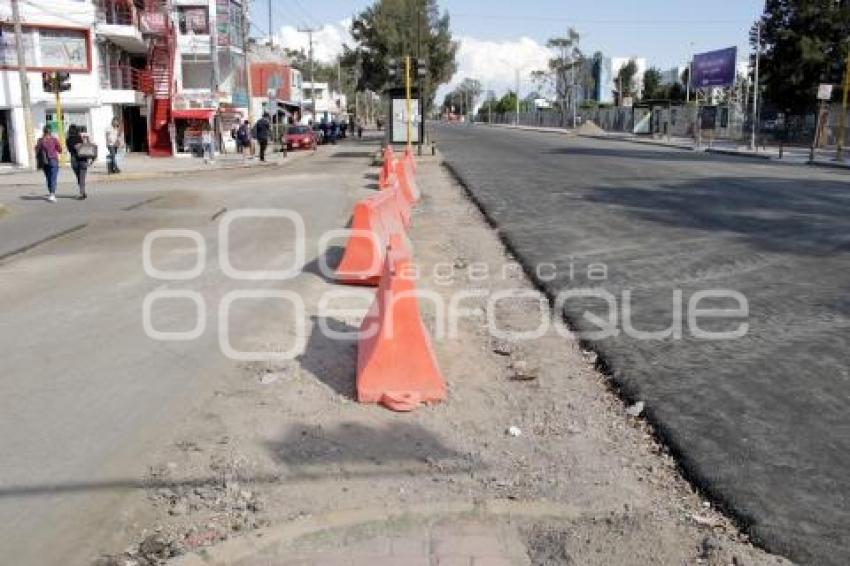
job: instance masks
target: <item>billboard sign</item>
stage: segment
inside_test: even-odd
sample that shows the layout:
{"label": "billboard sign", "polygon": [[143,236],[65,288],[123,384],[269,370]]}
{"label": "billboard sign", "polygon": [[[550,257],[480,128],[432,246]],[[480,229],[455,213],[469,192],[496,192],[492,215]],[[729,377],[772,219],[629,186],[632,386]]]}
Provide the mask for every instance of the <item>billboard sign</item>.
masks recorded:
{"label": "billboard sign", "polygon": [[694,55],[691,77],[691,87],[696,88],[727,87],[735,85],[736,69],[737,47],[730,48]]}

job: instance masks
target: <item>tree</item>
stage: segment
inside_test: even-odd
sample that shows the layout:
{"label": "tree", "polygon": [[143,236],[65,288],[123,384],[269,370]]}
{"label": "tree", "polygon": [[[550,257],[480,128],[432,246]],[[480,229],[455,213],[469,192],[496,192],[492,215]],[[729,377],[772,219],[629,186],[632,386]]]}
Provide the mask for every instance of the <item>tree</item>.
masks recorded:
{"label": "tree", "polygon": [[662,77],[660,70],[654,67],[651,67],[645,71],[643,79],[643,94],[642,98],[648,100],[666,98],[667,94],[666,89],[662,87],[661,83]]}
{"label": "tree", "polygon": [[637,73],[637,64],[634,59],[630,59],[627,63],[620,68],[617,75],[617,82],[620,99],[632,95],[634,88],[634,78]]}
{"label": "tree", "polygon": [[465,78],[458,86],[444,97],[443,108],[448,111],[452,111],[452,108],[457,109],[458,112],[465,115],[472,111],[482,90],[481,83],[477,79]]}
{"label": "tree", "polygon": [[[850,34],[850,3],[846,0],[766,0],[763,14],[760,20],[761,30],[760,83],[763,87],[765,99],[781,108],[787,108],[797,112],[809,110],[816,105],[816,91],[819,83],[841,84],[844,64],[848,51],[848,38]],[[753,25],[750,37],[751,45],[755,48],[757,44],[757,26]]]}
{"label": "tree", "polygon": [[358,90],[368,89],[380,92],[389,83],[389,64],[391,58],[401,59],[405,56],[417,57],[417,51],[427,63],[427,78],[424,82],[424,94],[426,109],[431,106],[438,86],[450,80],[457,68],[456,55],[458,44],[451,37],[449,13],[440,13],[436,0],[376,0],[374,4],[363,11],[353,19],[350,30],[355,45],[345,45],[342,60],[344,65],[352,67],[359,64],[361,70]]}
{"label": "tree", "polygon": [[532,73],[532,80],[540,87],[545,87],[555,92],[555,106],[560,111],[562,125],[564,125],[566,116],[576,103],[577,93],[577,86],[579,82],[579,77],[588,72],[592,75],[592,71],[588,71],[584,56],[579,48],[580,35],[575,29],[569,28],[564,36],[553,37],[548,40],[546,45],[553,52],[553,56],[548,60],[548,70],[537,70]]}

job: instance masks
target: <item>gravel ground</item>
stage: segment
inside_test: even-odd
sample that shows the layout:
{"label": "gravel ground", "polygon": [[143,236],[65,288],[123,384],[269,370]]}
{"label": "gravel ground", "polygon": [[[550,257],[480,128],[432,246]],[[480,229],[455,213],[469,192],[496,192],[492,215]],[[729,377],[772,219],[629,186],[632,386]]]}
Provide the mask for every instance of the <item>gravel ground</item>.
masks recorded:
{"label": "gravel ground", "polygon": [[[492,335],[488,317],[503,330],[529,330],[550,319],[549,309],[531,296],[533,289],[491,229],[435,157],[421,158],[418,177],[424,197],[416,212],[410,236],[421,275],[418,287],[433,294],[420,302],[423,318],[435,334],[442,321],[440,301],[448,303],[461,292],[477,291],[480,296],[464,299],[456,336],[434,339],[436,354],[450,389],[447,402],[403,415],[353,401],[356,346],[311,334],[305,353],[292,363],[246,364],[221,379],[214,394],[200,399],[152,458],[161,463],[150,470],[150,485],[116,527],[127,532],[128,548],[107,549],[101,564],[157,564],[173,556],[208,550],[213,556],[218,542],[259,529],[337,510],[397,506],[428,502],[509,500],[521,506],[541,501],[565,505],[574,511],[569,516],[530,520],[518,524],[531,564],[780,564],[788,562],[753,547],[734,525],[681,478],[675,463],[641,416],[641,407],[625,407],[613,392],[607,378],[595,369],[595,354],[582,351],[574,337],[550,329],[532,341]],[[340,331],[356,328],[359,317],[325,313],[310,305],[307,310],[314,325],[321,320]],[[488,305],[488,297],[501,290],[524,290],[529,296]],[[280,333],[254,337],[258,343],[279,344]],[[367,184],[376,172],[363,166]],[[341,288],[325,280],[327,290]]]}

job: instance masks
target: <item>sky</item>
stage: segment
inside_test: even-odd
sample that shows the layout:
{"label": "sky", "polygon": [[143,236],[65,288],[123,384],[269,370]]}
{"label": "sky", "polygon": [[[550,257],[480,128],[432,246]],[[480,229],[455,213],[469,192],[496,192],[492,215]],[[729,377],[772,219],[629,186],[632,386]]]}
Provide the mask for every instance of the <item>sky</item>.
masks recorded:
{"label": "sky", "polygon": [[[533,88],[527,76],[534,70],[544,68],[550,53],[545,46],[547,38],[564,34],[569,27],[574,27],[581,36],[580,48],[588,55],[600,50],[607,56],[647,58],[647,64],[663,70],[686,63],[691,52],[700,52],[738,45],[738,60],[746,60],[749,52],[748,37],[749,27],[761,12],[763,0],[596,0],[439,0],[440,9],[450,12],[453,36],[461,43],[458,54],[459,71],[443,92],[466,77],[479,79],[485,88],[501,93],[515,85],[516,70],[520,71],[521,95]],[[347,31],[352,16],[370,4],[369,0],[254,0],[252,34],[259,36],[268,36],[268,7],[270,2],[276,41],[288,47],[299,48],[307,46],[307,34],[298,32],[299,27],[312,27],[320,29],[314,35],[314,52],[318,59],[333,60],[349,37]]]}

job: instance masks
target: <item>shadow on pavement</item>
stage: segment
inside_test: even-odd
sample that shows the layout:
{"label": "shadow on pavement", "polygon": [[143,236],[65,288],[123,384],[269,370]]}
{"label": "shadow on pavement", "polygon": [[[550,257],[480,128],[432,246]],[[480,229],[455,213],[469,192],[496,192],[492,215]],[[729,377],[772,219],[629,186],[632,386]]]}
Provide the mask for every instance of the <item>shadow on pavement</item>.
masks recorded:
{"label": "shadow on pavement", "polygon": [[378,477],[395,475],[428,474],[440,473],[445,474],[467,473],[473,469],[473,462],[465,455],[445,445],[443,441],[421,425],[403,421],[371,426],[353,422],[346,422],[329,429],[321,426],[303,423],[291,426],[282,441],[268,443],[267,447],[276,459],[287,466],[293,474],[286,476],[295,479],[319,479],[341,474],[347,477]]}
{"label": "shadow on pavement", "polygon": [[[310,373],[336,393],[350,400],[356,400],[355,385],[357,361],[356,336],[359,329],[344,322],[333,318],[311,316],[312,330],[303,353],[297,359],[301,367]],[[349,337],[348,339],[329,335],[324,329]]]}
{"label": "shadow on pavement", "polygon": [[731,234],[746,237],[751,244],[768,251],[823,256],[850,251],[850,196],[846,184],[836,181],[798,180],[770,178],[715,177],[686,183],[664,184],[655,187],[639,186],[606,187],[584,191],[584,201],[615,206],[620,210],[651,222],[717,234]]}

